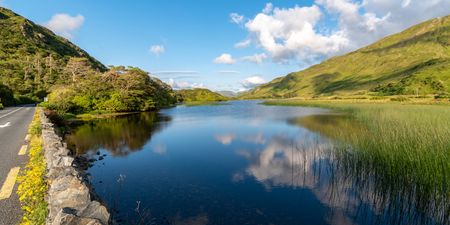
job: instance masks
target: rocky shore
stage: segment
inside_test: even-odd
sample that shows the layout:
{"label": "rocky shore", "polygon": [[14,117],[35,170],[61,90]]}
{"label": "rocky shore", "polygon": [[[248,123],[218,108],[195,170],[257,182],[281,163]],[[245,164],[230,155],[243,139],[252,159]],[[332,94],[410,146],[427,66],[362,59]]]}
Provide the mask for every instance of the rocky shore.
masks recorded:
{"label": "rocky shore", "polygon": [[45,158],[47,169],[47,177],[49,185],[49,189],[47,197],[48,207],[49,211],[47,221],[47,225],[105,225],[110,223],[110,215],[106,207],[93,198],[93,193],[86,178],[84,171],[75,165],[74,158],[64,142],[55,132],[54,126],[42,110],[40,114],[42,129],[42,135]]}

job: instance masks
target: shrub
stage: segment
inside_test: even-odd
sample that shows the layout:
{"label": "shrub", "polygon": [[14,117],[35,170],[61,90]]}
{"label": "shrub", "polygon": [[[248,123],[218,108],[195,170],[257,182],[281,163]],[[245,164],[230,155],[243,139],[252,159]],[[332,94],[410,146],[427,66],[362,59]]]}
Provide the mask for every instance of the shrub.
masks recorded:
{"label": "shrub", "polygon": [[50,94],[48,96],[48,102],[47,107],[55,110],[59,113],[63,114],[67,112],[75,110],[76,106],[72,101],[75,95],[75,93],[72,89],[66,88],[60,88],[55,90]]}
{"label": "shrub", "polygon": [[113,93],[110,99],[103,102],[100,102],[98,106],[99,109],[102,110],[109,112],[119,112],[128,111],[128,107],[126,103],[123,100],[123,96],[119,93]]}
{"label": "shrub", "polygon": [[407,101],[410,99],[404,96],[396,96],[398,97],[394,97],[390,98],[391,101],[395,101],[402,102]]}

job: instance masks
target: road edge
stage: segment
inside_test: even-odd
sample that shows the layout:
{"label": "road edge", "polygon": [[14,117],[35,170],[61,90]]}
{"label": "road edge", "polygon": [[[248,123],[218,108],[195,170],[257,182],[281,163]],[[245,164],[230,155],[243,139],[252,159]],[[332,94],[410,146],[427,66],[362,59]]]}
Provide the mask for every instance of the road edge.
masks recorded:
{"label": "road edge", "polygon": [[82,170],[74,166],[74,158],[64,142],[55,132],[54,125],[45,114],[44,110],[40,110],[40,119],[42,130],[42,136],[44,151],[44,156],[47,166],[47,177],[49,185],[47,198],[48,208],[47,225],[74,224],[82,224],[105,225],[110,223],[110,214],[105,206],[101,203],[93,199],[94,194],[87,180],[86,175]]}

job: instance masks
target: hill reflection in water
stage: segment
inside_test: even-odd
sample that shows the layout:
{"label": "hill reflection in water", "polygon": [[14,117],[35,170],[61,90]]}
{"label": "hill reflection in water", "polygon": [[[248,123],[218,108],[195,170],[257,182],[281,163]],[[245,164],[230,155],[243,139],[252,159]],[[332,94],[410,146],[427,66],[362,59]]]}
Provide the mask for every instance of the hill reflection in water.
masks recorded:
{"label": "hill reflection in water", "polygon": [[[74,133],[66,138],[77,150],[79,154],[100,152],[113,155],[95,164],[88,172],[92,174],[93,184],[98,193],[116,212],[114,216],[122,224],[135,224],[144,216],[153,224],[362,224],[449,224],[449,197],[444,184],[440,187],[430,188],[437,181],[431,176],[426,179],[419,177],[423,168],[387,170],[388,161],[373,152],[357,149],[357,143],[351,137],[365,138],[370,136],[369,128],[349,115],[335,114],[299,107],[270,107],[251,102],[233,102],[228,105],[212,106],[180,107],[164,110],[159,114],[145,113],[116,118],[88,122],[74,129]],[[431,175],[437,171],[428,171]]]}
{"label": "hill reflection in water", "polygon": [[145,144],[150,141],[153,134],[159,132],[170,123],[171,119],[170,117],[160,115],[154,112],[148,112],[144,113],[141,113],[87,121],[73,129],[73,133],[66,135],[65,140],[70,148],[73,149],[75,153],[81,155],[100,149],[104,149],[114,156],[125,156],[131,153],[142,149]]}

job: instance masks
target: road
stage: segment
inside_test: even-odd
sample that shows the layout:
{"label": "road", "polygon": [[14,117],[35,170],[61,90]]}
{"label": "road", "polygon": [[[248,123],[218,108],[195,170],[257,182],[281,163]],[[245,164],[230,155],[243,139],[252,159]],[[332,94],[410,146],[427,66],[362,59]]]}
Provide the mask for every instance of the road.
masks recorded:
{"label": "road", "polygon": [[18,224],[22,215],[17,194],[16,195],[17,185],[16,180],[17,174],[25,165],[27,158],[26,149],[27,151],[27,144],[25,140],[28,128],[33,116],[35,110],[35,106],[23,106],[19,107],[10,107],[0,110],[0,224],[10,225]]}

